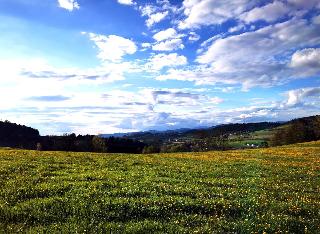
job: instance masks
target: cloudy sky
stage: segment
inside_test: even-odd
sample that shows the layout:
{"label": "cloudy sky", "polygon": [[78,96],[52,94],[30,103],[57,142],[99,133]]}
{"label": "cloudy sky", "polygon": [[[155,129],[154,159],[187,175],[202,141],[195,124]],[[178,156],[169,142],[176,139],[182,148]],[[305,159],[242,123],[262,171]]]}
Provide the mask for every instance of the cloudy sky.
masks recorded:
{"label": "cloudy sky", "polygon": [[233,122],[280,121],[320,113],[320,0],[186,0],[182,1],[164,0],[150,1],[128,0],[0,0],[0,118],[38,128],[41,134],[84,133],[96,134],[101,133],[128,132],[153,129],[158,130],[201,127]]}

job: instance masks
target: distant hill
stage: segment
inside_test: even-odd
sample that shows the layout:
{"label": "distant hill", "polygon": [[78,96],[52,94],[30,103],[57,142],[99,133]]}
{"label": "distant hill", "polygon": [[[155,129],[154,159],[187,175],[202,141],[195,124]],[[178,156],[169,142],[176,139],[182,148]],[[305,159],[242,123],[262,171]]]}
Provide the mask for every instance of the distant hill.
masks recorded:
{"label": "distant hill", "polygon": [[313,141],[320,140],[320,115],[315,115],[317,116],[312,116],[295,119],[289,121],[285,124],[273,130],[272,145],[283,145],[297,143]]}
{"label": "distant hill", "polygon": [[187,132],[187,134],[194,134],[208,136],[214,136],[226,134],[246,133],[270,129],[283,125],[283,123],[277,122],[260,122],[256,123],[242,123],[228,124],[224,124],[216,126],[206,129],[202,129],[198,130],[198,129]]}
{"label": "distant hill", "polygon": [[39,131],[30,127],[9,122],[10,121],[0,121],[0,146],[5,147],[14,147],[31,149],[35,148],[36,143],[39,139],[40,135],[39,136]]}
{"label": "distant hill", "polygon": [[235,134],[248,133],[262,130],[271,129],[283,125],[283,123],[275,122],[261,122],[259,123],[242,123],[228,124],[218,125],[213,127],[197,129],[183,129],[164,131],[151,131],[132,133],[122,136],[125,138],[133,139],[142,141],[147,143],[158,142],[182,141],[188,140],[201,139],[210,137],[214,137],[229,134]]}
{"label": "distant hill", "polygon": [[60,136],[40,136],[38,130],[26,126],[13,123],[6,121],[4,122],[0,121],[0,147],[10,147],[30,149],[52,150],[71,151],[127,153],[145,153],[194,151],[195,152],[201,151],[218,150],[265,147],[272,145],[281,145],[311,141],[320,140],[320,115],[296,119],[286,122],[269,122],[245,123],[223,124],[207,128],[195,129],[182,128],[182,129],[163,131],[151,131],[128,133],[102,134],[97,136],[87,135],[84,136],[72,134]]}

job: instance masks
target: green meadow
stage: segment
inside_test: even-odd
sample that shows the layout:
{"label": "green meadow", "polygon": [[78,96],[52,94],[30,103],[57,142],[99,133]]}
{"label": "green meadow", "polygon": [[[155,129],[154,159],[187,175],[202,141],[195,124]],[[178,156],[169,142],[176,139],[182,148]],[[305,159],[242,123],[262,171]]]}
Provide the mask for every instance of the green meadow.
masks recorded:
{"label": "green meadow", "polygon": [[0,149],[0,233],[186,233],[320,233],[320,142],[307,143],[273,148],[231,151],[219,151],[199,153],[147,154],[139,155],[28,151],[24,150]]}

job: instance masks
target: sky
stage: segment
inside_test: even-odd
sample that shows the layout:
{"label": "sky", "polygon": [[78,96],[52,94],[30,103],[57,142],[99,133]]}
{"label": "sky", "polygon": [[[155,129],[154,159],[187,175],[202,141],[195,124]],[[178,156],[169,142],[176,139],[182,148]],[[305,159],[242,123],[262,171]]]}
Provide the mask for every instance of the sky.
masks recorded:
{"label": "sky", "polygon": [[284,121],[305,116],[320,114],[320,0],[173,0],[140,1],[136,0],[0,0],[0,119],[18,123],[37,128],[42,135],[67,133],[94,134],[207,127],[219,124],[270,121]]}

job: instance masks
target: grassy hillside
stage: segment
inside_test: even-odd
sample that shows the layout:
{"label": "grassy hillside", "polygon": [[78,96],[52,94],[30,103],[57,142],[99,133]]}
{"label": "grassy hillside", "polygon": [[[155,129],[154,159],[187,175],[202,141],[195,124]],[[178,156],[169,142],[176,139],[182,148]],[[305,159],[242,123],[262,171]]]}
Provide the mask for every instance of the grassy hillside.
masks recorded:
{"label": "grassy hillside", "polygon": [[0,149],[0,234],[20,231],[34,233],[48,232],[79,233],[107,232],[118,233],[188,233],[192,232],[205,233],[217,233],[235,232],[240,233],[261,232],[320,233],[320,142],[308,143],[275,148],[220,152],[141,155],[49,152]]}

